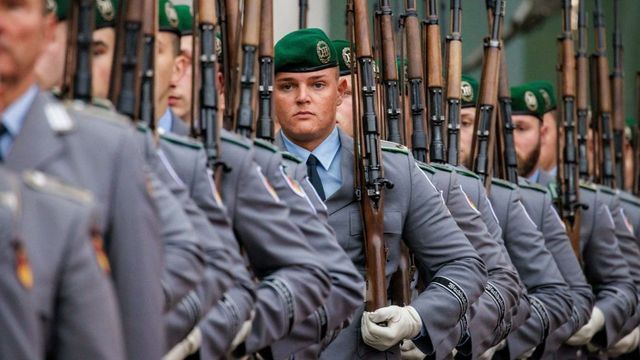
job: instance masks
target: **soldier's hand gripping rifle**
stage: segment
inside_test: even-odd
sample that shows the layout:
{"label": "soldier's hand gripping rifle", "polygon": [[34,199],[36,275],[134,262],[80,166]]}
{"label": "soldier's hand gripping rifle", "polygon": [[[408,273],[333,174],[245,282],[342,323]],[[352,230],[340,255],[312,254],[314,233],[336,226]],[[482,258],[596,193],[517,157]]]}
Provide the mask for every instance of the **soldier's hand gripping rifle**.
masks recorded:
{"label": "soldier's hand gripping rifle", "polygon": [[492,0],[487,2],[488,9],[495,8],[494,18],[490,37],[485,39],[484,46],[485,50],[481,79],[479,96],[474,127],[474,131],[477,135],[473,137],[472,146],[471,159],[473,159],[473,171],[477,173],[485,185],[485,188],[490,189],[493,161],[493,151],[492,147],[494,139],[491,133],[495,128],[495,109],[497,100],[498,76],[500,64],[500,53],[501,49],[500,36],[500,28],[504,14],[505,1],[501,0],[495,0],[495,5],[491,4]]}
{"label": "soldier's hand gripping rifle", "polygon": [[366,0],[352,0],[354,12],[354,36],[358,68],[357,72],[361,113],[361,119],[354,117],[354,125],[362,124],[361,128],[354,126],[358,139],[357,146],[353,149],[359,176],[359,192],[364,225],[366,278],[367,293],[365,311],[371,311],[386,306],[387,298],[385,270],[386,262],[386,250],[383,235],[384,209],[384,198],[383,189],[392,187],[391,182],[384,178],[384,174],[380,146],[380,137],[376,112],[376,85],[374,80],[373,67]]}
{"label": "soldier's hand gripping rifle", "polygon": [[121,1],[119,6],[123,11],[118,12],[118,25],[116,33],[116,46],[113,70],[111,78],[109,97],[118,112],[127,116],[131,119],[139,119],[139,109],[138,96],[140,89],[139,64],[140,66],[141,56],[142,28],[144,10],[142,1],[129,1]]}
{"label": "soldier's hand gripping rifle", "polygon": [[419,23],[415,0],[406,0],[404,19],[408,57],[407,73],[407,77],[409,85],[411,116],[412,131],[411,144],[413,155],[417,161],[427,162],[427,142],[425,130],[424,105],[423,66],[420,25]]}
{"label": "soldier's hand gripping rifle", "polygon": [[588,106],[589,96],[588,92],[589,80],[589,61],[587,55],[587,20],[585,6],[586,0],[579,0],[578,17],[578,48],[575,56],[576,70],[576,104],[577,114],[578,140],[578,166],[579,176],[581,180],[588,181],[590,177],[588,161],[587,141],[588,121]]}
{"label": "soldier's hand gripping rifle", "polygon": [[66,58],[64,83],[60,93],[63,98],[69,98],[86,102],[91,102],[92,97],[91,62],[92,52],[91,54],[92,37],[94,26],[94,0],[75,0],[71,3],[70,20],[70,27],[67,39],[67,54]]}
{"label": "soldier's hand gripping rifle", "polygon": [[441,36],[438,13],[438,4],[437,0],[429,0],[427,3],[427,15],[425,20],[426,30],[426,53],[428,57],[427,62],[427,83],[428,101],[427,105],[429,114],[428,118],[430,127],[430,144],[429,149],[430,161],[440,163],[444,163],[446,160],[445,155],[444,130],[443,95]]}
{"label": "soldier's hand gripping rifle", "polygon": [[571,0],[563,0],[563,31],[558,40],[559,60],[558,68],[560,81],[560,118],[557,125],[559,134],[564,134],[564,145],[558,167],[558,197],[560,214],[565,224],[576,257],[580,260],[580,239],[579,184],[576,142],[576,68],[574,53],[574,47],[571,24],[571,17],[572,11]]}
{"label": "soldier's hand gripping rifle", "polygon": [[155,101],[154,92],[155,64],[155,37],[158,27],[157,0],[143,0],[146,16],[143,22],[143,41],[141,70],[142,76],[140,90],[140,108],[139,113],[141,122],[146,125],[152,130],[155,130]]}
{"label": "soldier's hand gripping rifle", "polygon": [[460,123],[461,95],[462,55],[461,19],[462,13],[461,0],[450,0],[450,31],[446,38],[447,50],[447,120],[448,124],[447,159],[448,163],[457,167],[459,161],[458,154]]}
{"label": "soldier's hand gripping rifle", "polygon": [[256,129],[256,137],[270,141],[274,141],[274,127],[271,113],[272,105],[273,73],[273,0],[262,0],[259,57],[259,90],[258,117]]}
{"label": "soldier's hand gripping rifle", "polygon": [[591,107],[597,110],[592,121],[598,122],[601,139],[601,176],[600,180],[602,184],[611,187],[615,187],[615,163],[612,140],[611,94],[610,83],[608,77],[608,62],[606,48],[606,35],[603,10],[601,0],[595,0],[596,7],[594,13],[595,48],[595,52],[592,57],[596,67],[595,69],[597,92],[597,107]]}
{"label": "soldier's hand gripping rifle", "polygon": [[244,9],[244,21],[242,37],[242,64],[240,82],[241,85],[238,109],[236,113],[236,132],[245,137],[252,137],[254,111],[253,110],[253,98],[255,79],[254,71],[256,62],[260,35],[260,22],[261,0],[245,0]]}
{"label": "soldier's hand gripping rifle", "polygon": [[625,139],[624,135],[625,125],[624,109],[623,60],[623,50],[622,37],[619,12],[619,0],[613,0],[614,16],[614,26],[612,46],[613,46],[613,71],[610,76],[611,81],[612,113],[614,134],[613,134],[615,161],[615,176],[617,188],[624,189],[624,145]]}

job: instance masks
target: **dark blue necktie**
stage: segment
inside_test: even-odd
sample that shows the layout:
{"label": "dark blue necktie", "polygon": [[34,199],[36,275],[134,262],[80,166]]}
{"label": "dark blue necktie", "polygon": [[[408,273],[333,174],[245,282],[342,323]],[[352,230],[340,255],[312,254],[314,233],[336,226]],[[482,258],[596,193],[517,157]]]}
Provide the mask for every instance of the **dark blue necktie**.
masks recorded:
{"label": "dark blue necktie", "polygon": [[[0,139],[1,141],[4,137],[5,136],[9,136],[9,133],[7,129],[1,120],[2,119],[0,116]],[[0,147],[0,162],[3,162],[4,160],[4,155],[5,155],[1,146]]]}
{"label": "dark blue necktie", "polygon": [[323,201],[326,199],[321,179],[320,180],[319,174],[317,168],[319,161],[313,154],[310,154],[308,158],[306,163],[307,167],[307,172],[309,180],[315,189],[317,193]]}

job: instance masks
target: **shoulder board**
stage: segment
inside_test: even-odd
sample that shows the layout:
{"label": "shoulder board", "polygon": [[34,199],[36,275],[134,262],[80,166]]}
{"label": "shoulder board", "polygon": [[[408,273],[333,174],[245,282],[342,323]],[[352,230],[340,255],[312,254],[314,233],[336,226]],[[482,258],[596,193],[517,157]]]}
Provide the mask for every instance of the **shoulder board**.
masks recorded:
{"label": "shoulder board", "polygon": [[456,173],[479,180],[481,178],[477,174],[464,168],[460,167],[454,167]]}
{"label": "shoulder board", "polygon": [[625,191],[620,192],[621,196],[620,195],[621,200],[627,203],[633,204],[634,205],[640,207],[640,198],[637,197]]}
{"label": "shoulder board", "polygon": [[178,145],[185,146],[196,149],[202,149],[202,144],[196,140],[189,138],[185,136],[178,135],[171,132],[159,131],[160,139],[165,140]]}
{"label": "shoulder board", "polygon": [[220,136],[221,141],[222,141],[233,144],[246,149],[250,149],[250,145],[244,142],[240,139],[234,138],[234,136],[228,135],[223,132]]}
{"label": "shoulder board", "polygon": [[610,195],[617,195],[617,191],[607,186],[601,185],[599,185],[596,187],[604,193]]}
{"label": "shoulder board", "polygon": [[438,170],[447,172],[451,173],[454,169],[450,165],[446,164],[434,163],[430,163],[430,166]]}
{"label": "shoulder board", "polygon": [[64,197],[71,200],[77,201],[81,203],[88,204],[93,202],[93,196],[90,192],[64,183],[50,176],[38,171],[33,170],[29,170],[24,172],[22,177],[27,186],[35,190],[55,195]]}
{"label": "shoulder board", "polygon": [[580,181],[580,188],[594,192],[598,191],[597,190],[597,188],[593,183],[582,181]]}
{"label": "shoulder board", "polygon": [[416,161],[416,163],[420,169],[433,175],[436,172],[433,166],[430,165],[422,162],[420,161]]}
{"label": "shoulder board", "polygon": [[302,159],[301,159],[297,156],[289,152],[285,151],[281,151],[281,154],[284,159],[294,162],[299,164],[302,163]]}
{"label": "shoulder board", "polygon": [[383,140],[381,140],[381,150],[384,151],[398,153],[408,155],[410,151],[409,150],[406,146],[392,142]]}
{"label": "shoulder board", "polygon": [[255,146],[268,150],[276,154],[279,150],[276,146],[269,142],[265,140],[261,139],[254,139],[253,141]]}
{"label": "shoulder board", "polygon": [[92,100],[92,104],[97,107],[100,108],[110,111],[115,111],[115,108],[113,104],[109,99],[101,98],[93,98]]}
{"label": "shoulder board", "polygon": [[112,109],[109,109],[92,104],[87,104],[83,102],[73,100],[75,101],[67,101],[64,103],[66,107],[71,109],[85,114],[92,115],[108,123],[123,125],[128,125],[129,123],[128,118],[116,112]]}
{"label": "shoulder board", "polygon": [[138,122],[137,124],[136,122],[136,127],[137,131],[143,133],[147,133],[148,130],[149,132],[149,127],[146,125],[140,122]]}
{"label": "shoulder board", "polygon": [[543,186],[539,184],[530,182],[520,181],[518,184],[519,187],[533,190],[546,194],[548,193],[548,189]]}
{"label": "shoulder board", "polygon": [[548,190],[551,196],[554,200],[558,198],[558,186],[556,182],[552,182],[548,184]]}
{"label": "shoulder board", "polygon": [[495,185],[513,190],[516,190],[517,188],[518,187],[514,184],[510,182],[500,179],[496,178],[492,178],[492,184]]}

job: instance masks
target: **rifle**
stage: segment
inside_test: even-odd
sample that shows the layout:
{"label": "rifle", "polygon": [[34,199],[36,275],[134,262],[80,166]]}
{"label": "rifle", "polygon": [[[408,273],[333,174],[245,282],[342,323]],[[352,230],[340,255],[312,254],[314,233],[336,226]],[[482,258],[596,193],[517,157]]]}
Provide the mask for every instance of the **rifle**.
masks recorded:
{"label": "rifle", "polygon": [[461,93],[462,57],[462,44],[461,29],[462,13],[461,0],[451,0],[450,3],[450,31],[446,38],[447,48],[447,104],[448,152],[447,159],[449,164],[456,166],[458,165],[458,154],[460,123]]}
{"label": "rifle", "polygon": [[394,185],[385,177],[380,147],[380,138],[376,110],[376,100],[373,67],[366,0],[351,0],[353,4],[354,16],[354,36],[358,66],[357,75],[359,83],[362,118],[354,117],[354,125],[361,121],[362,128],[356,127],[358,136],[358,145],[353,148],[359,175],[356,195],[360,198],[364,225],[367,297],[365,307],[366,311],[372,311],[385,306],[387,297],[385,269],[386,263],[386,250],[383,235],[384,211],[384,197],[383,188],[390,188]]}
{"label": "rifle", "polygon": [[253,96],[255,80],[254,72],[257,56],[258,47],[260,38],[260,22],[261,0],[245,0],[244,9],[244,23],[242,37],[242,48],[243,52],[242,65],[242,73],[240,78],[241,84],[239,102],[237,112],[236,127],[235,129],[237,133],[245,137],[251,137],[253,125]]}
{"label": "rifle", "polygon": [[118,22],[116,34],[116,48],[114,58],[114,64],[111,79],[109,98],[111,100],[118,112],[127,116],[132,119],[138,119],[139,113],[138,95],[140,92],[140,78],[137,70],[141,60],[140,44],[142,41],[142,26],[144,9],[142,1],[121,1],[119,5]]}
{"label": "rifle", "polygon": [[384,87],[385,100],[385,117],[388,130],[387,140],[398,143],[402,143],[401,128],[401,124],[400,119],[402,111],[399,102],[399,92],[398,75],[396,63],[395,47],[392,24],[392,12],[389,0],[382,0],[380,10],[381,14],[380,19],[381,51],[382,55],[382,71]]}
{"label": "rifle", "polygon": [[141,70],[142,74],[141,85],[140,108],[139,112],[142,123],[148,126],[151,130],[155,130],[155,111],[154,82],[155,36],[158,27],[157,0],[144,0],[144,8],[147,15],[143,22],[143,42]]}
{"label": "rifle", "polygon": [[443,104],[443,91],[440,24],[439,24],[437,0],[429,0],[427,4],[427,16],[425,20],[426,30],[426,50],[428,55],[427,68],[427,81],[429,121],[430,129],[430,144],[429,149],[430,161],[440,163],[445,163],[445,149],[443,137],[444,117],[442,106]]}
{"label": "rifle", "polygon": [[[217,19],[216,3],[206,0],[193,1],[194,20],[193,25],[193,53],[192,58],[193,80],[192,113],[194,117],[193,123],[199,122],[200,137],[203,143],[207,159],[208,168],[217,175],[216,166],[219,155],[219,125],[217,120],[218,106],[218,94],[216,86],[216,74],[217,76],[215,42]],[[219,183],[218,176],[215,182]],[[196,93],[200,96],[195,97]]]}
{"label": "rifle", "polygon": [[302,29],[307,28],[307,24],[308,4],[308,0],[299,0],[299,28]]}
{"label": "rifle", "polygon": [[604,15],[602,8],[601,0],[595,0],[596,7],[594,14],[595,51],[592,57],[595,67],[595,73],[597,88],[597,107],[593,107],[596,111],[594,119],[598,123],[601,137],[601,175],[600,179],[602,184],[614,188],[615,186],[615,173],[614,175],[615,162],[612,143],[611,94],[610,83],[608,77],[608,62],[606,50],[606,35],[604,19]]}
{"label": "rifle", "polygon": [[90,0],[76,0],[71,3],[70,20],[70,27],[67,42],[68,40],[67,54],[65,70],[65,82],[62,89],[62,96],[85,102],[91,102],[92,96],[91,69],[91,57],[92,35],[94,27],[94,1]]}
{"label": "rifle", "polygon": [[616,184],[619,189],[624,189],[624,144],[625,140],[624,133],[625,125],[624,120],[623,61],[623,51],[622,36],[619,12],[619,0],[613,0],[614,18],[614,26],[612,46],[613,46],[613,71],[610,76],[611,82],[611,88],[613,126],[614,131],[613,135],[615,160],[615,174]]}
{"label": "rifle", "polygon": [[239,46],[238,35],[240,31],[239,10],[239,0],[218,0],[219,7],[221,36],[222,38],[222,57],[224,81],[225,98],[225,103],[223,119],[224,128],[230,130],[234,127],[234,109],[236,97],[236,85],[238,74],[238,56]]}
{"label": "rifle", "polygon": [[409,84],[412,131],[412,152],[417,161],[427,162],[427,142],[425,130],[424,108],[423,101],[424,97],[423,76],[423,62],[421,48],[421,36],[415,0],[406,0],[404,20],[408,53],[408,59],[407,76]]}
{"label": "rifle", "polygon": [[256,137],[270,141],[274,141],[274,129],[271,111],[272,106],[273,72],[273,0],[262,0],[259,57],[259,95],[260,97],[256,130]]}
{"label": "rifle", "polygon": [[485,50],[478,102],[474,127],[474,132],[478,135],[472,139],[472,146],[471,159],[473,159],[473,171],[478,174],[485,185],[486,190],[490,190],[493,161],[493,153],[492,148],[495,137],[490,135],[494,128],[496,122],[494,110],[496,106],[498,82],[498,75],[500,63],[500,28],[504,14],[505,1],[501,0],[495,0],[495,6],[492,1],[487,1],[487,8],[491,9],[495,8],[494,18],[490,37],[485,39],[484,46]]}
{"label": "rifle", "polygon": [[580,179],[585,181],[589,180],[589,167],[587,145],[588,113],[588,90],[589,66],[587,54],[587,20],[585,6],[586,0],[580,0],[578,12],[578,48],[575,56],[576,62],[576,105],[577,111],[578,141],[578,166]]}
{"label": "rifle", "polygon": [[559,134],[564,133],[564,148],[561,161],[558,161],[558,182],[560,215],[564,222],[576,257],[581,259],[580,240],[579,183],[577,163],[575,122],[576,114],[575,102],[576,98],[576,68],[571,23],[571,15],[572,11],[571,0],[563,0],[563,31],[558,40],[559,58],[558,70],[560,74],[560,120],[557,124]]}

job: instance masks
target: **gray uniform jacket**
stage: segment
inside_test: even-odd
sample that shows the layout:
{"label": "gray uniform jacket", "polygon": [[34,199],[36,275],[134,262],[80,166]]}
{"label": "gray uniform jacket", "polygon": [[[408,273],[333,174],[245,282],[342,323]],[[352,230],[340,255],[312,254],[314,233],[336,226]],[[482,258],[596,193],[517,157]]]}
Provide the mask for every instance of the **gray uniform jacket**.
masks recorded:
{"label": "gray uniform jacket", "polygon": [[552,199],[546,188],[531,182],[523,178],[519,178],[520,191],[525,209],[544,236],[546,246],[553,256],[563,277],[569,286],[573,304],[571,318],[557,330],[549,335],[544,347],[538,347],[541,352],[544,348],[545,354],[552,354],[574,333],[589,321],[594,299],[591,286],[588,284],[576,257],[562,221],[552,204]]}
{"label": "gray uniform jacket", "polygon": [[[468,341],[459,345],[457,350],[469,356],[473,354],[480,355],[503,339],[507,334],[507,330],[510,326],[510,315],[518,303],[521,293],[518,276],[513,266],[505,255],[506,251],[503,246],[492,238],[482,220],[480,212],[475,204],[465,192],[459,182],[459,177],[454,168],[447,165],[434,164],[428,165],[420,163],[420,166],[430,178],[442,195],[449,210],[459,226],[483,260],[487,268],[489,278],[484,293],[471,307],[469,312]],[[456,343],[461,339],[460,326],[452,334],[452,338]]]}
{"label": "gray uniform jacket", "polygon": [[121,322],[115,294],[109,275],[109,270],[95,218],[93,198],[89,193],[69,186],[39,172],[27,171],[22,177],[23,183],[17,194],[22,214],[16,234],[25,242],[33,277],[33,288],[40,328],[40,335],[44,342],[45,358],[68,359],[121,359],[125,356]]}
{"label": "gray uniform jacket", "polygon": [[[386,268],[387,282],[398,267],[400,241],[404,240],[416,259],[428,272],[430,278],[426,279],[429,285],[411,304],[422,317],[424,336],[414,341],[424,353],[432,354],[448,336],[450,332],[466,314],[469,304],[474,302],[483,292],[487,275],[483,262],[458,227],[445,206],[440,195],[423,172],[418,167],[406,147],[383,141],[383,158],[386,177],[394,183],[393,189],[385,189],[385,208],[384,231],[385,243],[388,249],[388,259]],[[360,203],[354,195],[354,177],[353,140],[338,129],[341,145],[342,186],[325,201],[329,214],[329,222],[337,234],[338,241],[361,273],[365,273],[362,220],[360,213]],[[385,352],[380,352],[368,346],[363,342],[360,331],[363,306],[360,306],[351,324],[341,332],[322,354],[322,358],[330,359],[379,358],[399,358],[399,349],[395,346]],[[276,137],[276,143],[283,149],[281,134]],[[449,355],[452,349],[446,349],[444,356]]]}
{"label": "gray uniform jacket", "polygon": [[522,326],[513,330],[507,339],[508,350],[511,358],[515,358],[532,348],[536,347],[544,342],[548,334],[553,332],[570,318],[572,302],[568,287],[557,266],[552,255],[546,247],[543,236],[524,208],[517,186],[511,183],[493,178],[490,196],[498,222],[502,229],[504,241],[512,261],[528,291],[531,307],[531,315]]}
{"label": "gray uniform jacket", "polygon": [[[349,323],[356,308],[363,303],[364,281],[347,255],[337,242],[335,233],[329,225],[327,216],[318,215],[318,211],[325,212],[312,202],[311,197],[318,198],[313,187],[304,189],[302,184],[306,183],[306,166],[290,160],[287,174],[283,165],[283,159],[276,146],[262,140],[254,140],[254,159],[282,201],[288,205],[291,220],[301,231],[310,245],[316,250],[331,279],[331,291],[324,303],[310,316],[300,323],[295,325],[291,333],[271,346],[271,356],[275,359],[282,359],[299,350],[322,341],[327,335]],[[294,179],[296,175],[300,182]],[[308,194],[309,189],[314,192]]]}
{"label": "gray uniform jacket", "polygon": [[[8,168],[15,170],[36,169],[58,177],[69,184],[88,189],[94,194],[98,206],[99,220],[105,239],[106,250],[111,264],[111,270],[122,316],[127,357],[131,359],[160,358],[163,353],[164,334],[162,321],[163,297],[160,278],[162,273],[162,246],[158,233],[157,218],[147,188],[142,156],[131,126],[111,119],[111,114],[106,111],[74,104],[65,109],[49,95],[40,92],[32,105],[5,161]],[[92,113],[108,113],[103,116]]]}
{"label": "gray uniform jacket", "polygon": [[[255,299],[253,276],[249,272],[246,264],[240,253],[239,247],[222,203],[217,201],[213,183],[206,166],[206,157],[200,143],[190,139],[167,133],[160,136],[158,157],[163,163],[165,170],[176,177],[172,191],[190,213],[197,212],[190,203],[189,197],[204,214],[229,253],[229,258],[214,264],[210,270],[205,270],[205,281],[193,292],[189,294],[166,318],[169,347],[184,338],[196,326],[200,326],[203,334],[203,340],[200,352],[203,358],[216,358],[224,354],[243,322],[249,318]],[[235,283],[220,300],[220,287],[216,284],[219,280],[214,268],[223,263],[235,277]],[[191,220],[200,227],[206,229],[207,225],[202,223],[200,215]],[[184,185],[176,188],[178,181]]]}
{"label": "gray uniform jacket", "polygon": [[637,241],[640,242],[640,199],[637,197],[625,191],[620,192],[621,205],[624,210],[625,215],[629,221],[632,228]]}
{"label": "gray uniform jacket", "polygon": [[317,253],[305,239],[299,228],[289,219],[290,213],[286,205],[278,196],[253,160],[254,151],[250,142],[224,130],[221,134],[221,159],[229,167],[223,177],[221,194],[237,238],[249,260],[254,273],[261,281],[257,289],[257,299],[251,333],[243,345],[238,350],[238,355],[257,352],[289,333],[294,325],[309,317],[324,302],[330,291],[330,278]]}

